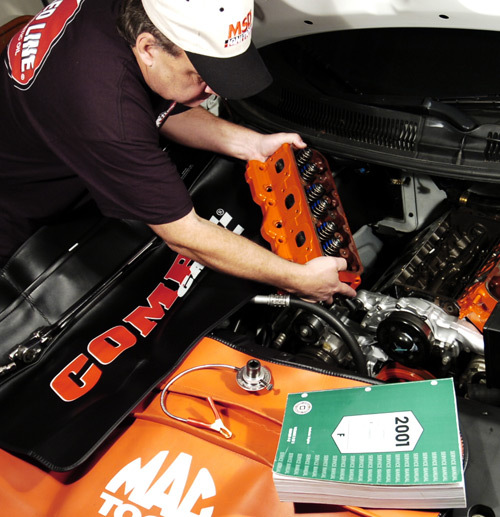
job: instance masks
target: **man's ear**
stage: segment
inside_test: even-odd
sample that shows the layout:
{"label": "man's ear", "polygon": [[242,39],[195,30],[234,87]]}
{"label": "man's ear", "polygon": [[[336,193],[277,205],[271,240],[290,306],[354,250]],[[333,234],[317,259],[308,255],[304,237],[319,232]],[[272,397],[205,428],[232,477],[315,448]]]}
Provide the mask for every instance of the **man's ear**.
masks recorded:
{"label": "man's ear", "polygon": [[155,37],[151,34],[147,32],[143,32],[136,38],[135,52],[138,57],[143,63],[145,66],[149,67],[153,65],[154,57],[158,49],[158,44]]}

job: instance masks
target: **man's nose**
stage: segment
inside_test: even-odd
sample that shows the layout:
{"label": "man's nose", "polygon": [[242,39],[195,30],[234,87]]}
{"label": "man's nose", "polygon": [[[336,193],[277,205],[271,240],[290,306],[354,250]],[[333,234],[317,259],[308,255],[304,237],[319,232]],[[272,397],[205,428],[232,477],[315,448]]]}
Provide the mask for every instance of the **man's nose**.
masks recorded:
{"label": "man's nose", "polygon": [[211,94],[216,95],[218,94],[207,85],[206,86],[204,90],[204,92],[213,95]]}

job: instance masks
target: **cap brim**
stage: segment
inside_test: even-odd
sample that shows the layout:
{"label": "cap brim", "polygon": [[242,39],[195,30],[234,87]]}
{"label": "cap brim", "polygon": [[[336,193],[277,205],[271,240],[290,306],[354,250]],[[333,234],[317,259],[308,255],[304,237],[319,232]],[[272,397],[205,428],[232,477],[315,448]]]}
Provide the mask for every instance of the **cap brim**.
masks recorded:
{"label": "cap brim", "polygon": [[255,95],[269,86],[273,79],[252,42],[248,49],[243,53],[237,56],[229,58],[218,58],[187,52],[186,54],[197,71],[210,88],[220,96],[229,99],[241,99]]}

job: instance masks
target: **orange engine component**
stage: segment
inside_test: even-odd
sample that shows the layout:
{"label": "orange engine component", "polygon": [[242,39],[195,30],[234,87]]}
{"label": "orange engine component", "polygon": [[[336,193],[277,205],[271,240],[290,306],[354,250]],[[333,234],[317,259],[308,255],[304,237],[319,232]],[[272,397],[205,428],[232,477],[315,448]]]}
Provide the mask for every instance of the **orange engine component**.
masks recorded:
{"label": "orange engine component", "polygon": [[263,214],[262,235],[270,244],[273,251],[283,258],[302,264],[312,259],[323,255],[342,257],[347,261],[347,271],[340,272],[340,279],[355,288],[359,286],[361,281],[362,265],[327,161],[318,151],[308,148],[294,152],[289,144],[285,144],[265,162],[249,161],[246,172],[246,179],[250,186],[254,201],[261,206]]}
{"label": "orange engine component", "polygon": [[395,362],[384,365],[376,377],[378,379],[385,382],[405,382],[426,380],[435,378],[433,375],[425,370],[421,369],[410,368],[399,363]]}
{"label": "orange engine component", "polygon": [[474,282],[466,291],[458,302],[460,309],[460,318],[466,318],[472,323],[481,331],[483,331],[484,326],[500,298],[500,263],[499,259],[500,249],[500,244],[494,251],[487,262],[478,273]]}

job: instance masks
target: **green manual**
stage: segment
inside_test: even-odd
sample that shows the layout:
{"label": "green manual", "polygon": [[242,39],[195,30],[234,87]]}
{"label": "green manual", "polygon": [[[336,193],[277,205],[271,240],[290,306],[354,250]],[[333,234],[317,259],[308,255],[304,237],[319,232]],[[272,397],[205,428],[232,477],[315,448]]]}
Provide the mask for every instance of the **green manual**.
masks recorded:
{"label": "green manual", "polygon": [[377,508],[444,509],[466,507],[466,500],[462,459],[462,444],[459,431],[455,393],[452,379],[433,380],[289,394],[279,443],[273,468],[274,483],[282,501],[325,503]]}

